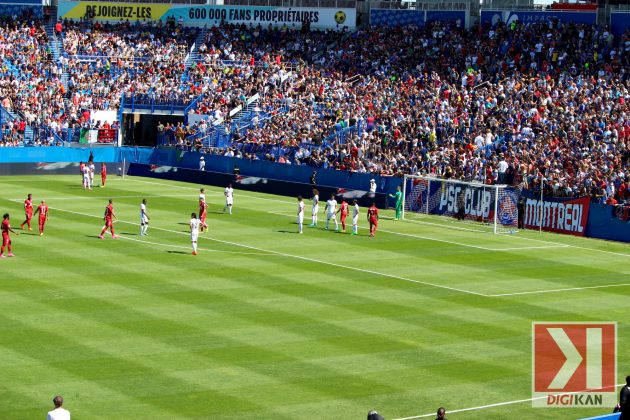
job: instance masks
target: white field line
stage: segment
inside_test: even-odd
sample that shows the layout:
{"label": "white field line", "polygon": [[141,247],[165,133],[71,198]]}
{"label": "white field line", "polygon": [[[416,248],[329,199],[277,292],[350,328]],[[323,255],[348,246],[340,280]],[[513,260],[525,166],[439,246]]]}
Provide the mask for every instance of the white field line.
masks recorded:
{"label": "white field line", "polygon": [[[500,248],[492,248],[481,246],[468,244],[425,236],[404,233],[387,230],[379,228],[379,231],[395,235],[410,237],[427,240],[446,243],[488,251],[505,251],[524,250],[537,249],[558,248],[567,247],[567,245],[560,245],[562,244],[545,246],[522,247]],[[269,211],[268,213],[290,217],[295,217],[296,215],[290,212]],[[359,226],[360,229],[369,229],[365,227]]]}
{"label": "white field line", "polygon": [[[376,271],[349,266],[316,259],[266,249],[252,246],[230,241],[222,240],[205,236],[201,236],[198,238],[236,246],[276,255],[327,265],[336,267],[375,275],[404,281],[462,293],[485,297],[486,295],[480,293],[433,283],[411,279],[405,277],[382,273]],[[103,217],[90,214],[63,209],[50,207],[54,210],[90,217],[101,219]],[[154,227],[150,229],[163,231],[187,236],[188,233],[162,228]],[[138,226],[140,224],[122,220],[117,222]]]}
{"label": "white field line", "polygon": [[465,231],[469,232],[490,233],[491,229],[489,226],[487,230],[479,229],[468,228],[460,226],[455,226],[452,224],[447,225],[442,223],[437,223],[420,220],[405,218],[404,221],[407,222],[430,225],[435,226],[447,228],[449,229]]}
{"label": "white field line", "polygon": [[[481,410],[496,407],[518,404],[523,403],[530,402],[548,398],[545,396],[539,396],[530,398],[496,403],[474,407],[464,408],[463,409],[447,410],[447,415],[449,414],[463,412]],[[410,420],[422,418],[432,417],[436,417],[436,411],[432,413],[394,419],[395,420]],[[565,394],[577,394],[588,391],[576,391],[574,392],[568,392]],[[618,384],[614,386],[615,389],[625,385],[625,384]],[[611,388],[612,386],[608,387],[603,388]]]}
{"label": "white field line", "polygon": [[[630,254],[603,250],[575,245],[556,242],[533,238],[528,238],[514,235],[513,238],[521,240],[534,241],[536,242],[559,246],[564,246],[591,251],[626,257],[630,257]],[[487,232],[487,231],[457,226],[447,226],[443,224],[421,221],[414,221],[412,222],[434,225],[448,229],[455,229],[464,231],[479,232]],[[199,189],[197,188],[180,186],[162,183],[140,180],[134,177],[133,179],[129,178],[127,179],[132,181],[160,185],[167,187],[183,188],[188,189]],[[286,200],[274,199],[260,197],[238,193],[239,195],[247,198],[278,202],[286,204],[292,204],[292,202]]]}
{"label": "white field line", "polygon": [[591,289],[609,288],[630,286],[630,283],[624,283],[620,284],[614,284],[604,285],[590,286],[578,287],[564,288],[545,290],[541,290],[518,292],[510,293],[490,294],[486,296],[490,297],[503,297],[512,296],[533,294],[554,293],[569,291]]}
{"label": "white field line", "polygon": [[534,246],[516,247],[502,248],[492,249],[492,251],[509,251],[524,250],[543,249],[562,248],[566,248],[571,246],[564,244],[558,244],[556,245],[552,245]]}
{"label": "white field line", "polygon": [[199,191],[201,187],[191,187],[176,185],[162,183],[158,182],[142,180],[138,179],[135,177],[131,177],[127,176],[125,180],[125,182],[131,181],[136,182],[148,184],[151,184],[163,186],[174,188],[191,190],[195,190]]}
{"label": "white field line", "polygon": [[[597,288],[620,287],[625,285],[623,284],[619,285],[615,284],[611,285],[591,286],[561,289],[556,289],[549,291],[545,290],[499,294],[486,294],[425,282],[389,275],[382,273],[373,272],[373,274],[377,274],[402,280],[460,292],[479,296],[490,297],[504,297],[523,294],[537,294],[568,291],[574,291],[592,288]],[[522,239],[546,243],[553,245],[548,248],[571,247],[592,251],[596,251],[623,256],[630,256],[629,254],[618,253],[590,248],[529,238],[525,238],[519,237]],[[295,258],[308,259],[308,258],[261,249],[241,244],[224,241],[212,238],[207,239],[250,248],[260,251],[274,253]],[[135,179],[126,179],[129,181],[159,185],[166,187],[172,187],[194,190],[199,190],[193,187],[175,186],[168,184],[141,180]],[[287,204],[292,204],[286,200],[270,199],[248,195],[238,194],[248,198],[279,202]],[[489,251],[500,251],[500,249],[494,249],[453,242],[446,242],[458,245],[468,247],[478,248]],[[322,263],[360,271],[369,272],[371,271],[352,267],[346,267],[332,263],[323,262]],[[100,217],[87,214],[61,209],[56,209],[58,210],[93,217]],[[271,212],[269,213],[289,216],[294,214],[291,212]],[[382,230],[384,232],[414,237],[414,235]],[[182,232],[172,231],[165,229],[152,227],[156,229],[181,234],[187,234]],[[421,239],[433,240],[445,242],[446,241],[433,238],[428,238],[416,236]],[[526,250],[531,248],[524,247],[509,250]],[[123,222],[126,223],[135,224],[131,222]],[[87,197],[90,198],[100,198],[98,197]]]}
{"label": "white field line", "polygon": [[[123,239],[146,244],[172,248],[186,249],[188,250],[192,249],[191,246],[184,246],[168,244],[136,239],[122,235],[119,238]],[[274,254],[259,252],[246,252],[230,251],[211,249],[197,248],[202,251],[222,253],[244,255],[255,255],[274,256]]]}

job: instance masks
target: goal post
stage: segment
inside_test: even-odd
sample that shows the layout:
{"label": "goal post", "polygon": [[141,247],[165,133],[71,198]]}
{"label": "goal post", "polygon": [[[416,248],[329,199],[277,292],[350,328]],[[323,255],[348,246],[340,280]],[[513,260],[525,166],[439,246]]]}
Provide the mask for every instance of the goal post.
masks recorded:
{"label": "goal post", "polygon": [[403,185],[403,206],[402,219],[409,219],[415,216],[442,216],[463,221],[476,222],[490,227],[493,233],[515,233],[518,227],[518,190],[513,187],[504,185],[494,185],[422,176],[405,175]]}

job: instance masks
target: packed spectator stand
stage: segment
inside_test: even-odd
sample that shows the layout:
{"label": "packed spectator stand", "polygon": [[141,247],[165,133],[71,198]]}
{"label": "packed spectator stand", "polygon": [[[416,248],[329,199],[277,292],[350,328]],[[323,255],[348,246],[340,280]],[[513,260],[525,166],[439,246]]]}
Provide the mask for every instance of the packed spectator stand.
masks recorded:
{"label": "packed spectator stand", "polygon": [[110,25],[88,22],[63,22],[59,31],[60,55],[55,59],[50,37],[38,22],[5,21],[0,29],[3,64],[0,86],[2,97],[2,145],[20,144],[28,127],[43,127],[53,133],[44,144],[69,139],[68,131],[86,124],[85,110],[120,108],[123,94],[142,100],[181,104],[189,115],[204,115],[188,124],[158,126],[159,142],[223,155],[393,176],[418,173],[489,183],[506,183],[538,189],[542,178],[549,195],[590,195],[603,202],[630,200],[630,117],[628,113],[630,53],[630,33],[619,39],[602,27],[544,22],[526,26],[515,22],[492,27],[477,25],[467,29],[437,21],[423,28],[364,28],[354,32],[225,25],[200,30],[162,22]]}

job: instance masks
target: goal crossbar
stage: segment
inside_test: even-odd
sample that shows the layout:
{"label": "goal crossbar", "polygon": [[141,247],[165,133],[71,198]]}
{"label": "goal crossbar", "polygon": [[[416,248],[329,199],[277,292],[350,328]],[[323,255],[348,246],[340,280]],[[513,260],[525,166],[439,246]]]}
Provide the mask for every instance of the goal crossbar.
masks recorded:
{"label": "goal crossbar", "polygon": [[443,216],[455,218],[464,221],[480,222],[492,226],[493,233],[513,233],[517,230],[518,222],[518,193],[514,188],[504,185],[490,185],[479,183],[429,177],[423,176],[405,175],[403,185],[403,200],[402,219],[407,218],[410,214]]}

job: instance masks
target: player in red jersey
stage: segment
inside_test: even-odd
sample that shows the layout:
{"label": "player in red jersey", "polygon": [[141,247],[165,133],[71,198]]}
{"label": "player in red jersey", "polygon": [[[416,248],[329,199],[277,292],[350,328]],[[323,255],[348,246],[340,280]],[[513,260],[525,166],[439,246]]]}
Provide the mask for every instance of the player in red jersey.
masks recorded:
{"label": "player in red jersey", "polygon": [[368,209],[367,213],[367,217],[370,227],[370,237],[374,237],[377,229],[379,216],[378,218],[378,210],[374,202],[372,204]]}
{"label": "player in red jersey", "polygon": [[113,200],[109,198],[109,203],[106,207],[104,217],[105,224],[98,239],[104,239],[104,233],[109,229],[111,233],[113,239],[120,237],[114,233],[114,228],[113,224],[115,218],[117,221],[117,217],[115,214],[113,206]]}
{"label": "player in red jersey", "polygon": [[206,202],[205,201],[200,199],[199,204],[199,219],[201,223],[201,226],[200,231],[203,232],[208,230],[208,226],[206,223],[207,210],[208,206]]}
{"label": "player in red jersey", "polygon": [[33,216],[32,194],[28,194],[27,198],[24,202],[25,218],[25,220],[20,226],[21,229],[24,229],[24,225],[27,224],[29,232],[30,231],[32,230],[31,224],[31,220]]}
{"label": "player in red jersey", "polygon": [[84,162],[80,162],[79,168],[81,179],[81,185],[84,186],[84,168],[86,165]]}
{"label": "player in red jersey", "polygon": [[346,233],[346,217],[347,219],[348,211],[349,207],[347,202],[342,197],[342,201],[339,209],[336,213],[340,213],[340,219],[342,227],[342,232]]}
{"label": "player in red jersey", "polygon": [[5,258],[4,251],[6,246],[8,250],[8,254],[5,256],[12,257],[15,255],[12,253],[11,242],[9,232],[14,233],[17,235],[19,234],[13,230],[10,225],[10,218],[8,213],[3,215],[3,220],[1,225],[2,237],[2,244],[0,248],[0,258]]}
{"label": "player in red jersey", "polygon": [[102,183],[101,187],[105,187],[107,175],[107,171],[106,164],[103,162],[101,165],[101,177]]}
{"label": "player in red jersey", "polygon": [[35,215],[39,213],[39,228],[40,236],[43,236],[45,224],[48,219],[49,213],[49,209],[45,202],[45,200],[42,200],[41,203],[36,210],[34,214]]}

